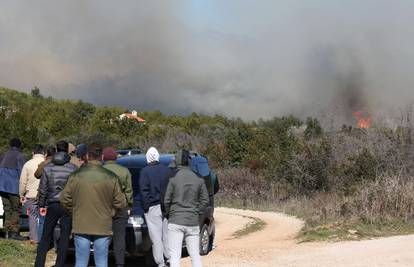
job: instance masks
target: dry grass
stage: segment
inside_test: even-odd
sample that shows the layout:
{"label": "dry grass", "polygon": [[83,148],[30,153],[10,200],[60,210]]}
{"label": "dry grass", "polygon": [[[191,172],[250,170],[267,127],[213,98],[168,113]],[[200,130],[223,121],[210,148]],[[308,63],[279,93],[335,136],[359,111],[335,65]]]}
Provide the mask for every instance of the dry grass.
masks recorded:
{"label": "dry grass", "polygon": [[[303,218],[307,223],[302,236],[303,240],[337,240],[365,238],[410,233],[414,233],[414,182],[411,177],[398,175],[377,177],[375,180],[363,182],[353,193],[347,195],[341,192],[319,192],[306,196],[297,195],[284,199],[277,198],[277,186],[267,183],[246,170],[236,169],[220,170],[222,189],[217,198],[217,205],[260,210],[269,210],[282,212]],[[350,234],[347,230],[357,229],[357,234]]]}

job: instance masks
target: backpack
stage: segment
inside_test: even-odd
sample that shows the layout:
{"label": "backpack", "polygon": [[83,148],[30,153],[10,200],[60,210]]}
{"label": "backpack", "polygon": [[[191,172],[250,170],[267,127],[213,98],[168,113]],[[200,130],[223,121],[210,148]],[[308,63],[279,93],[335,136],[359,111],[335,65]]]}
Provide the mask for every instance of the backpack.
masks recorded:
{"label": "backpack", "polygon": [[196,155],[191,158],[191,160],[190,167],[192,171],[200,177],[206,177],[210,175],[210,169],[208,165],[208,161],[206,157],[200,155]]}
{"label": "backpack", "polygon": [[215,194],[219,191],[219,184],[217,174],[209,168],[208,161],[209,160],[205,157],[197,154],[191,157],[190,168],[196,175],[204,179],[206,185],[207,191],[208,191],[210,196],[214,195]]}

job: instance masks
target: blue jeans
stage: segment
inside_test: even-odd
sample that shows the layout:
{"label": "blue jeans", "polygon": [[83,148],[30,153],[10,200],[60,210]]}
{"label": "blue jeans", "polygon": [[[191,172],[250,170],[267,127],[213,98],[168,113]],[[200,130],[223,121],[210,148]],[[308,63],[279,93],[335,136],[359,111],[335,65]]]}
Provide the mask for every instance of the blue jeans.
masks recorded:
{"label": "blue jeans", "polygon": [[41,238],[43,234],[44,223],[45,221],[45,216],[41,216],[39,213],[38,224],[37,231],[37,235],[40,243]]}
{"label": "blue jeans", "polygon": [[29,218],[29,236],[31,241],[34,241],[38,243],[40,242],[41,236],[38,235],[39,221],[39,216],[40,216],[38,207],[37,200],[32,198],[26,198],[25,202],[24,204],[27,209],[28,214]]}
{"label": "blue jeans", "polygon": [[96,267],[108,267],[108,250],[111,240],[110,236],[83,235],[75,234],[74,240],[75,244],[76,262],[74,267],[87,267],[89,262],[90,249],[91,241],[93,244],[95,264]]}

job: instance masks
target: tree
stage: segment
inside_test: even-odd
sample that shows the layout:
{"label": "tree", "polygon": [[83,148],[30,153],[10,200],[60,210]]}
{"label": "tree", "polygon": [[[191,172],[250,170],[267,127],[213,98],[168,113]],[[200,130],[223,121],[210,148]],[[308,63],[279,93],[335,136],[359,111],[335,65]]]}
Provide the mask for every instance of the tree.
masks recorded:
{"label": "tree", "polygon": [[306,121],[306,129],[304,133],[306,139],[310,140],[309,139],[321,136],[323,132],[322,128],[320,125],[319,121],[315,118],[308,117]]}
{"label": "tree", "polygon": [[38,99],[43,98],[43,97],[40,92],[40,90],[36,85],[31,91],[31,96]]}

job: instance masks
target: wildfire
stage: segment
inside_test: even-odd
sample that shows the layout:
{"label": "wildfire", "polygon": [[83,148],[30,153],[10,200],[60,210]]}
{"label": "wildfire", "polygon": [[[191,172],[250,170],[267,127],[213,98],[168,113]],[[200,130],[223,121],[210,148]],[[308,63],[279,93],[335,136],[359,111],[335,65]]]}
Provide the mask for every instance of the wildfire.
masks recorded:
{"label": "wildfire", "polygon": [[362,129],[366,129],[371,127],[372,123],[372,120],[370,116],[363,116],[361,112],[359,111],[355,112],[354,111],[354,115],[357,121],[358,127]]}

